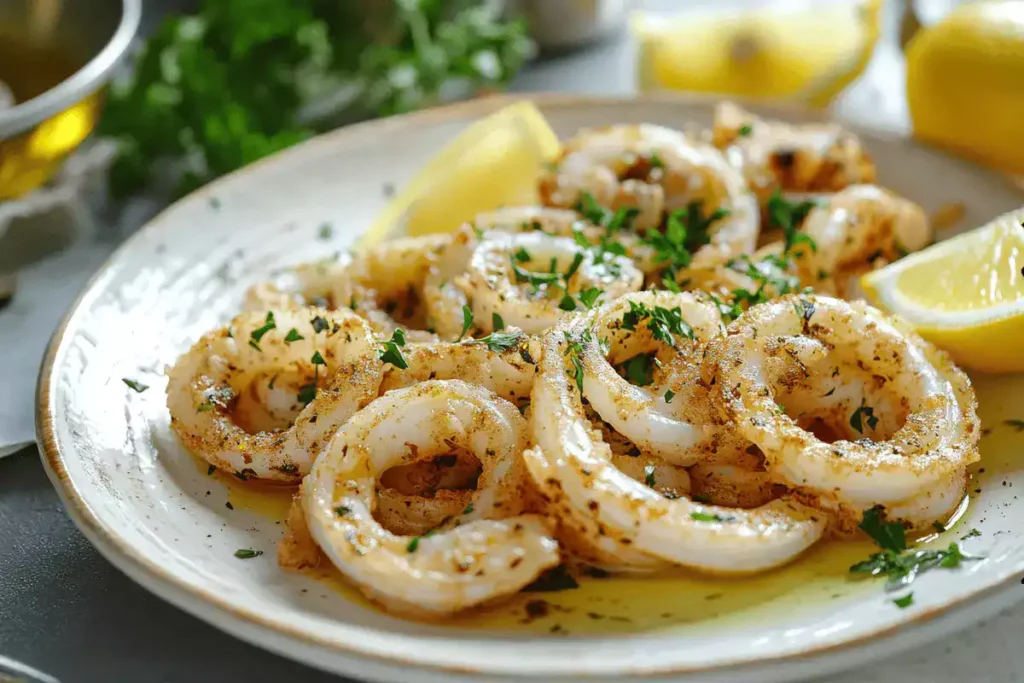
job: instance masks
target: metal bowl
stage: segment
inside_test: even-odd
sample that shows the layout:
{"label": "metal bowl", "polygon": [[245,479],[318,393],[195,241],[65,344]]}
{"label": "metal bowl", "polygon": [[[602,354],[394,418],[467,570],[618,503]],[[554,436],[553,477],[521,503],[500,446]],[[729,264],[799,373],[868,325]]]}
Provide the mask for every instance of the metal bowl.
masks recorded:
{"label": "metal bowl", "polygon": [[[24,194],[49,179],[60,163],[91,131],[99,114],[100,100],[98,93],[127,53],[139,27],[143,0],[0,0],[0,47],[16,43],[45,52],[59,50],[69,61],[66,77],[42,92],[12,106],[4,106],[0,94],[0,201]],[[34,66],[28,62],[24,67],[27,73]]]}

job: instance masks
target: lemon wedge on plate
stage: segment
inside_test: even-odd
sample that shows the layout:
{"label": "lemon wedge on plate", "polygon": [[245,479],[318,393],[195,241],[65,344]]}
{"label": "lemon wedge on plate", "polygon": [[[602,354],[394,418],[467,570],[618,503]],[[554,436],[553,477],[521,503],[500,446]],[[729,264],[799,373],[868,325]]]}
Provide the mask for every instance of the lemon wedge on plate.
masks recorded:
{"label": "lemon wedge on plate", "polygon": [[900,316],[913,325],[922,336],[948,351],[961,366],[989,372],[1024,372],[1024,355],[1021,344],[1024,337],[1024,208],[999,217],[985,226],[934,245],[863,277],[861,284],[872,303]]}
{"label": "lemon wedge on plate", "polygon": [[505,206],[535,204],[539,202],[538,183],[544,162],[552,160],[560,153],[559,140],[539,110],[530,102],[520,102],[504,108],[474,123],[430,160],[385,208],[359,243],[368,246],[398,235],[419,235],[451,231],[481,212]]}
{"label": "lemon wedge on plate", "polygon": [[666,17],[642,12],[634,13],[630,21],[639,46],[639,82],[642,90],[685,90],[756,97],[801,99],[816,106],[825,106],[863,71],[869,61],[879,36],[879,11],[882,0],[845,0],[826,3],[792,2],[743,9],[702,11],[693,10]]}

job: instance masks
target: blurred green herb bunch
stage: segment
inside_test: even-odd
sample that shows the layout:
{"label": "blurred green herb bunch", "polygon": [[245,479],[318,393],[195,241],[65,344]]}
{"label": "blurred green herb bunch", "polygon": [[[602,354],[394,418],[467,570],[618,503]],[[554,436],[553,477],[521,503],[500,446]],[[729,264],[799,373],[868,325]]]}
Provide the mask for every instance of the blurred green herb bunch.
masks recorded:
{"label": "blurred green herb bunch", "polygon": [[119,151],[110,173],[110,194],[122,198],[148,186],[161,162],[175,162],[181,173],[177,194],[183,194],[215,178],[342,122],[398,113],[505,86],[535,50],[523,20],[504,17],[504,2],[460,0],[203,0],[197,14],[168,17],[141,50],[132,73],[114,85],[99,131],[117,140]]}

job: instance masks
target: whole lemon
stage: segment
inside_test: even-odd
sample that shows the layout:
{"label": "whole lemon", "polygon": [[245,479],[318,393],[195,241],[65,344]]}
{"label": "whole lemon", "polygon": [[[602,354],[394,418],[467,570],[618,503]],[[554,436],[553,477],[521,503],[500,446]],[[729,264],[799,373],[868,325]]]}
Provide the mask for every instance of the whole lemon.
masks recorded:
{"label": "whole lemon", "polygon": [[914,132],[920,139],[943,146],[978,162],[1012,173],[1024,173],[1024,2],[1015,0],[963,4],[938,23],[918,33],[907,46],[907,96]]}

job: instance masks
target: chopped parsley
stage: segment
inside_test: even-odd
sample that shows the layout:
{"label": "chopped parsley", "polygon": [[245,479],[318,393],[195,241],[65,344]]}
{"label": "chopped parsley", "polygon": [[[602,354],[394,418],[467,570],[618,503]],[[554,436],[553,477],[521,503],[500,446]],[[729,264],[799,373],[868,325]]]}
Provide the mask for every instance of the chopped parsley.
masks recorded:
{"label": "chopped parsley", "polygon": [[886,590],[891,592],[909,585],[920,574],[933,569],[959,567],[962,562],[980,558],[964,554],[956,543],[951,543],[944,549],[907,550],[904,527],[897,522],[884,521],[883,508],[879,505],[864,511],[859,527],[872,538],[881,549],[866,560],[849,567],[852,574],[887,577]]}
{"label": "chopped parsley", "polygon": [[330,240],[333,235],[333,227],[330,222],[325,222],[321,224],[318,230],[318,238],[322,240]]}
{"label": "chopped parsley", "polygon": [[134,391],[138,393],[141,393],[145,391],[149,388],[149,385],[143,384],[134,379],[126,378],[122,378],[122,382]]}
{"label": "chopped parsley", "polygon": [[961,540],[966,540],[970,538],[976,537],[980,537],[982,535],[980,531],[976,528],[972,528],[969,532],[962,537]]}
{"label": "chopped parsley", "polygon": [[474,505],[471,501],[462,512],[461,514],[463,515],[467,515],[472,513],[474,509]]}
{"label": "chopped parsley", "polygon": [[209,465],[208,467],[207,474],[208,476],[212,476],[212,475],[216,470],[217,468],[213,465]]}
{"label": "chopped parsley", "polygon": [[568,332],[562,332],[567,342],[566,354],[569,358],[573,366],[573,376],[580,392],[582,393],[583,389],[584,370],[582,361],[583,345],[593,340],[593,331],[587,330],[575,337]]}
{"label": "chopped parsley", "polygon": [[813,201],[791,202],[782,196],[781,191],[777,189],[769,199],[767,205],[769,227],[782,228],[784,235],[785,252],[789,252],[803,242],[813,251],[817,251],[817,246],[813,239],[804,233],[799,232],[799,227],[810,211],[818,205]]}
{"label": "chopped parsley", "polygon": [[567,292],[560,301],[558,306],[560,310],[567,311],[574,311],[577,307],[575,299]]}
{"label": "chopped parsley", "polygon": [[644,483],[649,487],[653,487],[656,485],[655,472],[655,465],[647,465],[644,469],[645,476]]}
{"label": "chopped parsley", "polygon": [[680,306],[670,309],[658,306],[651,309],[644,304],[631,301],[629,302],[629,310],[622,316],[622,329],[633,331],[639,322],[645,319],[654,339],[664,342],[674,347],[676,346],[676,335],[690,339],[694,339],[694,333],[692,327],[683,319]]}
{"label": "chopped parsley", "polygon": [[339,516],[345,516],[351,513],[351,508],[344,506],[338,506],[334,508],[334,512]]}
{"label": "chopped parsley", "polygon": [[739,128],[738,133],[739,136],[744,137],[751,135],[752,131],[752,126],[749,124],[745,124]]}
{"label": "chopped parsley", "polygon": [[329,324],[326,319],[320,316],[316,316],[310,321],[312,328],[313,326],[314,333],[319,333],[329,328]]}
{"label": "chopped parsley", "polygon": [[511,262],[512,269],[517,283],[528,283],[533,287],[534,291],[538,291],[541,286],[559,282],[563,277],[562,273],[552,272],[541,273],[528,271],[520,267],[513,258]]}
{"label": "chopped parsley", "polygon": [[251,559],[263,555],[263,551],[259,550],[254,550],[250,548],[248,549],[239,549],[235,551],[234,556],[240,559]]}
{"label": "chopped parsley", "polygon": [[647,386],[653,383],[653,372],[655,364],[655,360],[651,355],[645,354],[639,354],[625,361],[621,366],[623,372],[627,380],[636,386],[642,387]]}
{"label": "chopped parsley", "polygon": [[463,305],[462,310],[463,318],[462,329],[460,334],[456,341],[457,342],[461,341],[466,335],[473,323],[473,315],[472,311],[468,305]]}
{"label": "chopped parsley", "polygon": [[692,512],[690,516],[692,520],[706,522],[725,522],[734,521],[736,517],[724,517],[716,513],[696,512]]}
{"label": "chopped parsley", "polygon": [[501,353],[517,346],[524,337],[524,333],[518,329],[511,332],[493,332],[487,336],[476,339],[467,339],[461,342],[464,345],[480,344],[485,346],[492,351]]}
{"label": "chopped parsley", "polygon": [[[276,324],[273,313],[272,311],[267,313],[264,325],[251,332],[250,336],[252,345],[258,344],[266,333],[276,328]],[[257,350],[259,350],[257,345]]]}
{"label": "chopped parsley", "polygon": [[901,608],[905,608],[909,606],[913,603],[913,591],[904,596],[896,598],[891,601],[897,606]]}
{"label": "chopped parsley", "polygon": [[402,354],[400,348],[406,346],[405,333],[402,328],[396,328],[394,331],[390,340],[382,342],[383,350],[379,357],[381,361],[388,363],[400,369],[407,369],[409,366]]}
{"label": "chopped parsley", "polygon": [[603,290],[596,287],[591,287],[581,291],[577,295],[577,299],[588,309],[592,309],[596,304],[598,298],[603,294]]}
{"label": "chopped parsley", "polygon": [[853,413],[850,419],[850,426],[859,433],[863,434],[863,422],[866,422],[869,428],[874,430],[880,419],[873,414],[873,408],[865,405],[860,405]]}
{"label": "chopped parsley", "polygon": [[297,400],[304,405],[308,405],[311,401],[315,399],[318,383],[319,375],[319,366],[327,364],[318,350],[314,352],[310,360],[314,367],[314,378],[312,383],[301,386],[297,395]]}
{"label": "chopped parsley", "polygon": [[675,392],[671,391],[672,390],[667,390],[664,395],[664,399],[666,403],[666,404],[671,403],[672,399],[675,397]]}
{"label": "chopped parsley", "polygon": [[297,341],[303,340],[304,338],[297,330],[296,328],[291,328],[287,334],[285,338],[285,342],[290,343]]}
{"label": "chopped parsley", "polygon": [[517,263],[526,263],[530,261],[532,257],[530,253],[524,247],[520,247],[515,253],[514,251],[513,257]]}
{"label": "chopped parsley", "polygon": [[499,331],[505,328],[505,324],[502,317],[497,313],[492,313],[492,326],[494,331]]}
{"label": "chopped parsley", "polygon": [[652,168],[664,168],[665,164],[660,157],[657,152],[652,152],[649,156],[647,160],[649,164]]}
{"label": "chopped parsley", "polygon": [[431,536],[435,533],[432,529],[421,536],[413,537],[408,543],[406,548],[408,553],[413,553],[417,551],[421,540]]}

